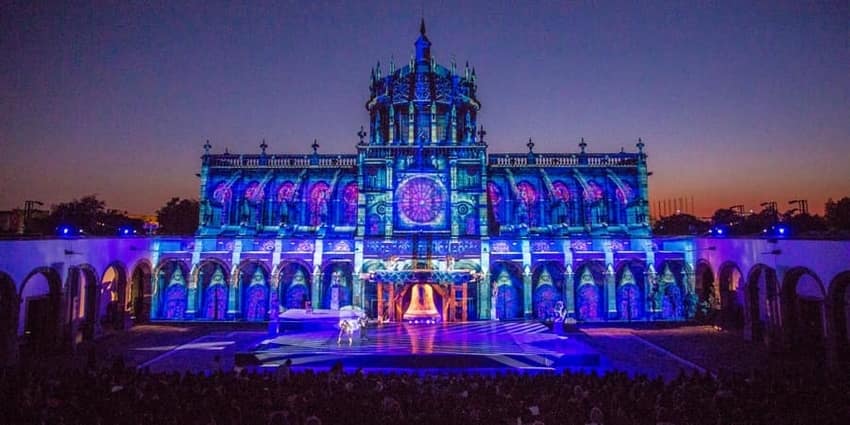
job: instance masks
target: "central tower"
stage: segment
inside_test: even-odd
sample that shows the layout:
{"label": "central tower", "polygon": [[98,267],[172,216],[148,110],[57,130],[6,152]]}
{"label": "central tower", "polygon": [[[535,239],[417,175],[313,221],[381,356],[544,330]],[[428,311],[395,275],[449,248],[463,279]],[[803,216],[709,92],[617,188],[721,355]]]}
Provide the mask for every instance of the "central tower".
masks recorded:
{"label": "central tower", "polygon": [[475,71],[466,66],[461,76],[457,71],[455,62],[448,68],[438,65],[431,54],[431,42],[427,39],[424,21],[420,24],[420,34],[415,43],[415,53],[408,64],[399,68],[391,61],[388,73],[384,76],[379,63],[371,72],[370,98],[366,105],[370,119],[369,139],[358,146],[361,185],[365,197],[361,205],[364,222],[359,231],[364,236],[392,236],[396,234],[413,233],[444,237],[480,236],[486,228],[486,200],[484,196],[486,176],[486,145],[476,137],[477,114],[481,106],[476,97]]}

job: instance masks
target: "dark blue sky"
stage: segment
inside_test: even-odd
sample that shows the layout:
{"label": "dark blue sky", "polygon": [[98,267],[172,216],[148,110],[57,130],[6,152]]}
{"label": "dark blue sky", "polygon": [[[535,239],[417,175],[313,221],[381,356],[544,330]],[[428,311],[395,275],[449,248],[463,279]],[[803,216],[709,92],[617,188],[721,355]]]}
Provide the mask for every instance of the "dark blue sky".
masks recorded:
{"label": "dark blue sky", "polygon": [[[637,137],[645,139],[650,158],[652,200],[693,195],[700,216],[737,203],[756,210],[762,201],[806,198],[817,212],[828,197],[850,196],[850,41],[848,2],[645,1],[543,2],[425,2],[424,15],[435,58],[447,66],[453,56],[461,68],[467,59],[476,69],[483,108],[479,119],[487,129],[491,152],[524,151],[527,138],[533,137],[537,151],[576,151],[579,137],[586,137],[591,152],[633,150]],[[385,73],[391,56],[400,64],[409,60],[423,7],[416,2],[280,2],[237,4],[210,2],[118,2],[3,3],[0,13],[0,165],[0,209],[20,207],[26,198],[54,203],[96,192],[111,207],[142,213],[153,212],[172,196],[197,197],[199,159],[205,139],[210,139],[215,151],[254,152],[264,137],[275,153],[307,152],[314,137],[321,145],[320,151],[353,153],[357,130],[368,121],[365,110],[370,70],[380,59]]]}

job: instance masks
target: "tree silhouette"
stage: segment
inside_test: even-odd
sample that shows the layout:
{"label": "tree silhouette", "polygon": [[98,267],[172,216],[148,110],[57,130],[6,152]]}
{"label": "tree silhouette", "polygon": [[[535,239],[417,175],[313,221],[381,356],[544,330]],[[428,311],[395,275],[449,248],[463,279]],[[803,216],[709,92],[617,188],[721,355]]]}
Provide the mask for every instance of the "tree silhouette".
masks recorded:
{"label": "tree silhouette", "polygon": [[158,234],[170,234],[187,235],[194,234],[198,227],[199,223],[199,214],[200,206],[198,200],[188,199],[181,199],[177,197],[173,197],[161,208],[157,212],[157,217],[159,224]]}

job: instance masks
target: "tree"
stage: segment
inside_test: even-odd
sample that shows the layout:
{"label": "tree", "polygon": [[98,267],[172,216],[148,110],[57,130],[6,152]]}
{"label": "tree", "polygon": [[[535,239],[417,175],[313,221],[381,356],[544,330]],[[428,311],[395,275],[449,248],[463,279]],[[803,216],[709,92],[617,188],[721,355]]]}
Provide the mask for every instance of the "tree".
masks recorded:
{"label": "tree", "polygon": [[675,214],[670,216],[664,217],[655,222],[653,230],[654,234],[659,235],[689,235],[702,234],[708,231],[710,226],[708,222],[703,221],[692,215],[688,214]]}
{"label": "tree", "polygon": [[850,230],[850,197],[844,197],[836,202],[830,198],[825,205],[825,218],[829,227],[840,230]]}
{"label": "tree", "polygon": [[126,213],[113,209],[107,209],[104,201],[98,199],[96,195],[89,195],[84,197],[67,202],[53,205],[49,215],[40,219],[34,219],[31,228],[34,233],[53,234],[62,226],[70,226],[76,235],[78,231],[83,234],[105,236],[117,235],[120,229],[126,227],[140,230],[143,221],[127,217]]}
{"label": "tree", "polygon": [[181,199],[177,197],[173,197],[161,208],[157,212],[157,217],[159,224],[159,234],[168,234],[189,235],[194,234],[198,227],[199,221],[200,206],[198,200],[188,199]]}

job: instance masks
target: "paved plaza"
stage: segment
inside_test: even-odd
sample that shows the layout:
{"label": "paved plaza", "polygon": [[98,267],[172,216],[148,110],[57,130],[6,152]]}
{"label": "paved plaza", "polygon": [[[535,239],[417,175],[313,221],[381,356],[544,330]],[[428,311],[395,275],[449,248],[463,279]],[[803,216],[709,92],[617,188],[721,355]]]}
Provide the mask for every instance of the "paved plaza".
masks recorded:
{"label": "paved plaza", "polygon": [[[326,324],[281,323],[280,335],[270,336],[267,327],[241,324],[153,324],[137,326],[128,331],[105,336],[95,342],[82,344],[74,356],[53,360],[56,365],[82,366],[93,361],[105,366],[119,358],[130,366],[145,367],[153,371],[181,371],[204,372],[219,368],[230,371],[237,356],[254,355],[259,362],[255,366],[260,370],[273,367],[291,358],[293,368],[327,369],[339,360],[348,369],[454,371],[461,368],[480,373],[499,371],[582,370],[603,373],[609,370],[624,370],[630,373],[673,379],[681,370],[717,372],[725,368],[744,372],[764,361],[766,353],[739,339],[739,335],[705,326],[683,326],[669,329],[587,328],[564,337],[535,321],[492,322],[488,321],[426,326],[393,324],[368,328],[367,341],[361,341],[356,333],[352,346],[337,343],[337,331]],[[727,352],[731,349],[747,353],[745,359]],[[730,349],[727,340],[740,341]]]}

